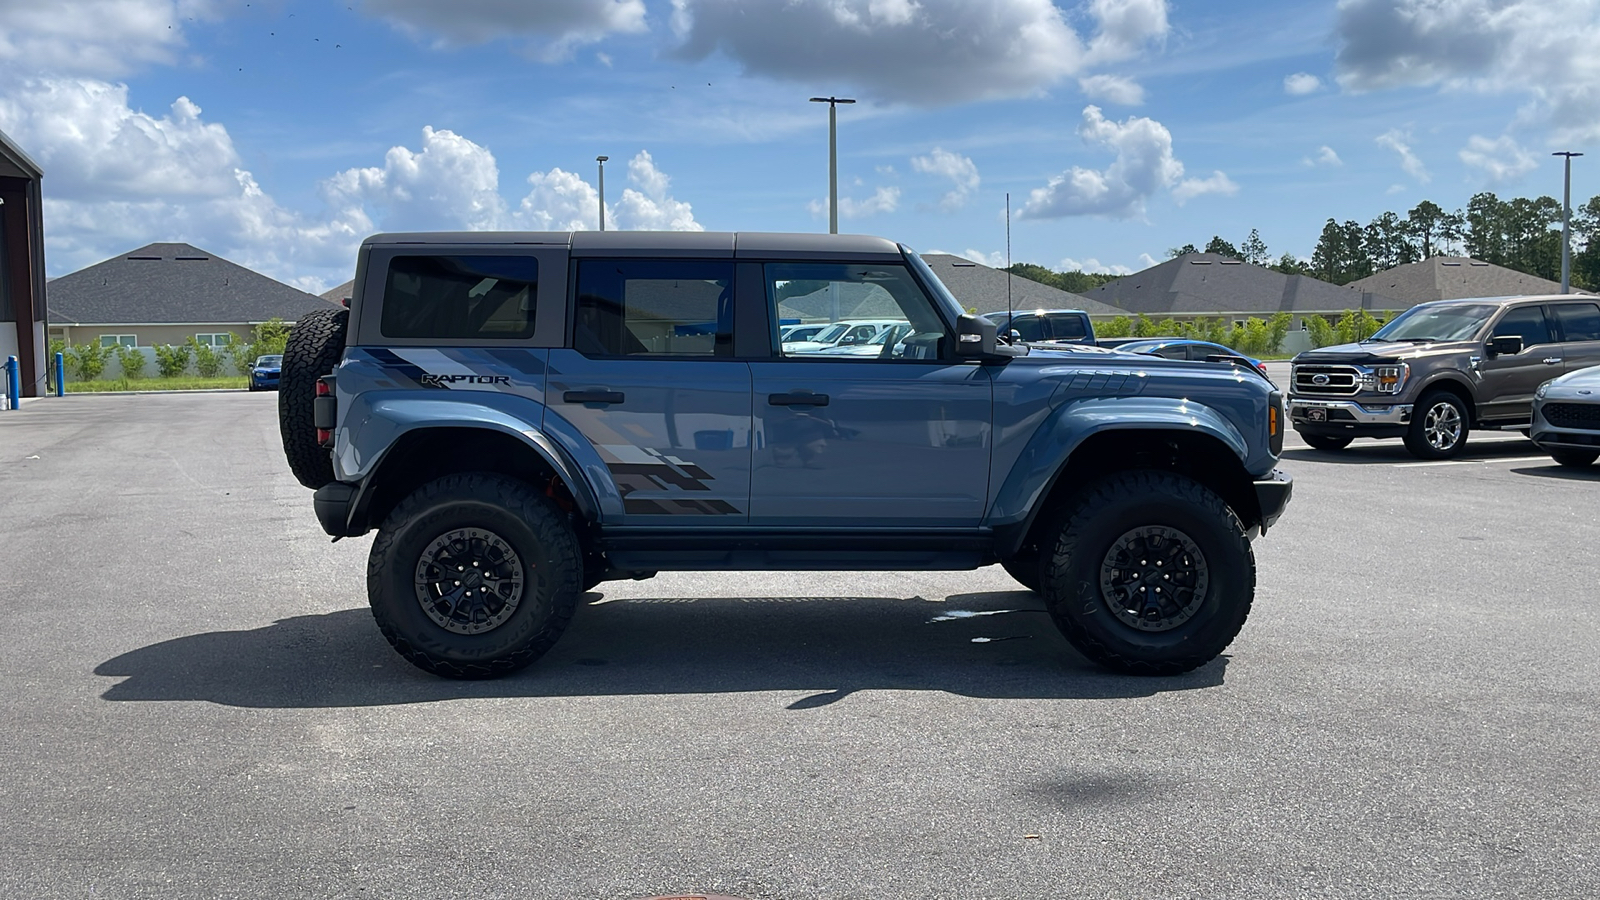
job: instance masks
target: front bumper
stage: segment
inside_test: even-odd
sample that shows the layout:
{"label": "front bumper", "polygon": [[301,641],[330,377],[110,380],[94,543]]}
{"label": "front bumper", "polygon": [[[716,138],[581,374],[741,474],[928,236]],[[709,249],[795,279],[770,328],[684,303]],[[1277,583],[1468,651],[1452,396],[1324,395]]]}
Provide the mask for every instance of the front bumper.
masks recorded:
{"label": "front bumper", "polygon": [[1600,449],[1600,428],[1580,427],[1589,423],[1583,422],[1577,427],[1570,425],[1555,426],[1544,416],[1544,406],[1549,403],[1592,406],[1596,405],[1590,399],[1561,396],[1552,396],[1534,402],[1530,434],[1532,441],[1542,448],[1594,450]]}
{"label": "front bumper", "polygon": [[1290,423],[1295,429],[1312,433],[1357,436],[1394,436],[1403,434],[1410,423],[1413,410],[1413,404],[1366,405],[1352,400],[1337,400],[1291,397],[1288,402]]}
{"label": "front bumper", "polygon": [[1264,534],[1280,518],[1292,496],[1293,486],[1292,476],[1282,470],[1274,469],[1267,478],[1253,482],[1261,513],[1260,531]]}

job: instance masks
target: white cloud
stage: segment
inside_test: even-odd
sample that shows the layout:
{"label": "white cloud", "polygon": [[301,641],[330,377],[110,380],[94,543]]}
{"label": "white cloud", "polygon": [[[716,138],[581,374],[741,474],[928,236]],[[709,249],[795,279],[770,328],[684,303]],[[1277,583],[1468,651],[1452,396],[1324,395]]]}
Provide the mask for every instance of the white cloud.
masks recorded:
{"label": "white cloud", "polygon": [[1081,261],[1070,258],[1063,258],[1057,268],[1062,271],[1079,271],[1087,273],[1123,275],[1131,274],[1133,270],[1126,266],[1120,265],[1107,265],[1092,257]]}
{"label": "white cloud", "polygon": [[1493,93],[1516,91],[1532,97],[1535,112],[1547,118],[1558,140],[1594,140],[1600,137],[1600,56],[1592,49],[1600,43],[1600,0],[1340,0],[1337,31],[1342,44],[1337,55],[1338,80],[1347,90],[1364,91],[1406,86],[1440,86],[1448,89]]}
{"label": "white cloud", "polygon": [[1098,107],[1087,106],[1077,132],[1086,144],[1113,150],[1117,157],[1104,171],[1075,167],[1050,179],[1046,187],[1033,189],[1018,218],[1045,219],[1079,215],[1096,215],[1125,218],[1142,215],[1147,199],[1158,191],[1178,185],[1184,173],[1183,164],[1173,156],[1171,134],[1162,124],[1146,117],[1131,117],[1120,123],[1106,119]]}
{"label": "white cloud", "polygon": [[1124,77],[1105,74],[1100,74],[1079,79],[1080,88],[1088,98],[1126,106],[1137,106],[1143,104],[1145,97],[1143,86],[1134,81]]}
{"label": "white cloud", "polygon": [[392,147],[385,155],[384,166],[343,170],[323,184],[324,194],[333,207],[356,206],[376,212],[375,218],[390,230],[484,230],[499,227],[506,217],[506,206],[498,191],[499,171],[493,154],[486,148],[448,130],[435,130],[429,125],[422,130],[422,149],[415,152],[403,146]]}
{"label": "white cloud", "polygon": [[[839,197],[839,215],[841,219],[863,218],[896,211],[901,192],[899,187],[878,187],[872,196],[864,200],[859,200],[849,197]],[[814,200],[809,202],[807,208],[813,216],[826,217],[828,213],[828,203],[824,200]]]}
{"label": "white cloud", "polygon": [[1140,270],[1149,268],[1159,264],[1160,262],[1148,253],[1141,253],[1139,257]]}
{"label": "white cloud", "polygon": [[1180,206],[1197,197],[1209,194],[1230,196],[1238,192],[1239,186],[1220,171],[1214,171],[1210,177],[1185,179],[1172,189],[1172,196]]}
{"label": "white cloud", "polygon": [[1386,195],[1396,195],[1404,192],[1408,189],[1406,185],[1397,183],[1389,186],[1385,191]]}
{"label": "white cloud", "polygon": [[1322,86],[1322,82],[1317,76],[1302,72],[1289,75],[1285,78],[1283,83],[1286,93],[1297,96],[1307,95],[1318,91]]}
{"label": "white cloud", "polygon": [[670,178],[655,167],[651,154],[642,150],[629,162],[629,180],[635,186],[625,190],[613,214],[619,230],[704,231],[703,227],[695,221],[690,203],[676,200],[669,195]]}
{"label": "white cloud", "polygon": [[930,156],[914,157],[910,160],[913,171],[949,179],[954,187],[941,198],[940,207],[952,211],[963,207],[979,187],[981,179],[976,165],[970,158],[935,147]]}
{"label": "white cloud", "polygon": [[1516,180],[1536,168],[1538,163],[1533,154],[1523,148],[1507,134],[1493,140],[1474,134],[1469,139],[1466,147],[1459,151],[1459,157],[1464,164],[1477,171],[1489,182],[1499,184]]}
{"label": "white cloud", "polygon": [[0,64],[17,73],[112,77],[123,76],[147,64],[162,64],[174,62],[185,45],[182,23],[190,19],[208,19],[214,17],[211,0],[0,0]]}
{"label": "white cloud", "polygon": [[1375,139],[1377,144],[1397,153],[1403,170],[1420,183],[1426,184],[1432,179],[1426,167],[1411,148],[1411,136],[1409,131],[1398,129],[1391,129]]}
{"label": "white cloud", "polygon": [[978,250],[969,248],[959,255],[963,258],[993,268],[1004,268],[1006,264],[1006,256],[1004,251],[999,250],[988,253]]}
{"label": "white cloud", "polygon": [[1165,0],[1091,0],[1088,11],[1098,24],[1097,32],[1088,47],[1088,60],[1091,64],[1117,61],[1133,57],[1147,45],[1164,39],[1169,29]]}
{"label": "white cloud", "polygon": [[529,56],[552,63],[569,57],[574,48],[596,42],[613,33],[638,33],[647,30],[644,0],[540,0],[531,3],[520,0],[454,0],[448,4],[430,0],[363,0],[363,10],[384,19],[413,34],[433,36],[441,47],[484,43],[507,37],[527,40]]}
{"label": "white cloud", "polygon": [[1322,145],[1315,156],[1303,158],[1302,163],[1307,166],[1320,167],[1339,167],[1343,165],[1343,161],[1330,146]]}
{"label": "white cloud", "polygon": [[1167,33],[1166,0],[1093,0],[1088,11],[1099,28],[1087,46],[1051,0],[994,0],[978,4],[963,0],[787,0],[781,3],[751,3],[746,0],[674,0],[673,28],[682,40],[677,55],[698,61],[718,52],[740,64],[746,73],[809,85],[841,85],[875,100],[933,106],[990,98],[1033,94],[1089,66],[1128,58]]}

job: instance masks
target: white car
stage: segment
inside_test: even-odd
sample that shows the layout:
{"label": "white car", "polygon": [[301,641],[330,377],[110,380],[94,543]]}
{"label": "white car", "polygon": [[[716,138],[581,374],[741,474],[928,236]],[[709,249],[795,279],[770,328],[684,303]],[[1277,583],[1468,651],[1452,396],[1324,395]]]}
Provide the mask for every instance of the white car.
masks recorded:
{"label": "white car", "polygon": [[831,323],[813,323],[811,324],[792,324],[782,326],[780,330],[780,341],[785,342],[810,341],[816,334],[829,327]]}
{"label": "white car", "polygon": [[848,320],[831,324],[806,341],[783,341],[782,346],[783,355],[807,354],[839,346],[850,346],[868,343],[880,334],[896,326],[905,324],[904,320]]}

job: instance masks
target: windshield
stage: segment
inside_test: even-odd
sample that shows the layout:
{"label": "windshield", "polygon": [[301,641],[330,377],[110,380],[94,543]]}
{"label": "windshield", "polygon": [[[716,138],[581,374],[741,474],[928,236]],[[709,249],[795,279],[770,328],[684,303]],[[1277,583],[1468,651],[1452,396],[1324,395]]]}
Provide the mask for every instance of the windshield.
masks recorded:
{"label": "windshield", "polygon": [[259,366],[268,366],[281,365],[282,360],[282,356],[276,355],[258,357],[256,364]]}
{"label": "windshield", "polygon": [[844,333],[849,326],[844,323],[837,323],[829,326],[816,334],[811,340],[820,343],[827,343],[836,342]]}
{"label": "windshield", "polygon": [[1398,341],[1421,342],[1466,340],[1474,337],[1498,307],[1490,304],[1444,304],[1413,307],[1377,331],[1369,340],[1376,341]]}
{"label": "windshield", "polygon": [[910,262],[915,271],[938,302],[944,306],[953,319],[967,311],[950,292],[924,260],[912,249],[901,243],[900,248]]}

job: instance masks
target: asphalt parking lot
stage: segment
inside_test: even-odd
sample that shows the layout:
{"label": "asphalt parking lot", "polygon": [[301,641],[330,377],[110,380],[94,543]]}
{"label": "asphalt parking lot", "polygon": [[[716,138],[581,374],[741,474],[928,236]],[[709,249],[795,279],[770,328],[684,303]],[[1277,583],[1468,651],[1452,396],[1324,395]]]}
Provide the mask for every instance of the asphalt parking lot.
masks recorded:
{"label": "asphalt parking lot", "polygon": [[1083,661],[1059,638],[1037,600],[995,567],[964,573],[679,574],[601,587],[551,654],[515,678],[464,684],[425,676],[390,651],[365,608],[366,537],[329,544],[282,460],[271,393],[68,397],[0,413],[0,557],[7,575],[0,711],[0,883],[9,897],[360,897],[631,898],[696,891],[755,898],[1600,897],[1599,638],[1594,548],[1600,543],[1600,471],[1561,470],[1516,435],[1475,435],[1464,460],[1420,465],[1391,440],[1324,454],[1290,440],[1283,464],[1297,480],[1284,521],[1255,544],[1260,584],[1252,617],[1226,656],[1185,677],[1146,679],[1112,676]]}

